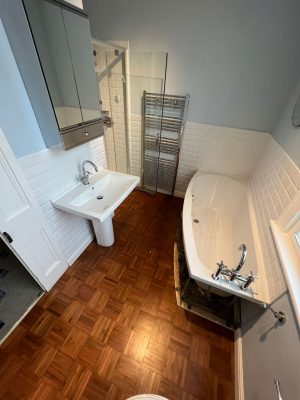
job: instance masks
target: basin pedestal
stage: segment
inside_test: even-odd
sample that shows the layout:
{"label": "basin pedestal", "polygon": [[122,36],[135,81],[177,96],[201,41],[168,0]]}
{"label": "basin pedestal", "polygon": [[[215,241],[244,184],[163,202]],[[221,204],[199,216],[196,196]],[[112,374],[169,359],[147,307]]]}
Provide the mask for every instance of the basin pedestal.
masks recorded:
{"label": "basin pedestal", "polygon": [[102,246],[109,247],[113,245],[114,241],[114,234],[112,220],[113,214],[110,215],[102,222],[99,221],[101,220],[95,219],[92,220],[93,226],[98,244]]}

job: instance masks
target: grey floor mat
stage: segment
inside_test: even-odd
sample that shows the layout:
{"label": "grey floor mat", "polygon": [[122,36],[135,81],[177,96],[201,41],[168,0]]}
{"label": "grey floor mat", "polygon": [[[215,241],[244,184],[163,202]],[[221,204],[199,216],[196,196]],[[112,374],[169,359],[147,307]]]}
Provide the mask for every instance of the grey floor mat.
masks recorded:
{"label": "grey floor mat", "polygon": [[27,310],[43,292],[41,288],[31,276],[15,256],[9,250],[4,243],[0,239],[0,340],[2,340],[15,323],[20,319]]}

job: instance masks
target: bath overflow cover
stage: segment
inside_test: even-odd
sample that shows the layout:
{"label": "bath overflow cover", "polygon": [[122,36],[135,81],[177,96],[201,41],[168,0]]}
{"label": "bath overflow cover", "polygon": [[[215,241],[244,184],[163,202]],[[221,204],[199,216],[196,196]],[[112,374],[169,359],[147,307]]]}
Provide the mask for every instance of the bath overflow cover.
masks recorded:
{"label": "bath overflow cover", "polygon": [[98,201],[99,200],[102,200],[104,198],[102,197],[104,196],[101,195],[97,196]]}
{"label": "bath overflow cover", "polygon": [[199,223],[199,219],[194,219],[194,221],[193,219],[194,223]]}

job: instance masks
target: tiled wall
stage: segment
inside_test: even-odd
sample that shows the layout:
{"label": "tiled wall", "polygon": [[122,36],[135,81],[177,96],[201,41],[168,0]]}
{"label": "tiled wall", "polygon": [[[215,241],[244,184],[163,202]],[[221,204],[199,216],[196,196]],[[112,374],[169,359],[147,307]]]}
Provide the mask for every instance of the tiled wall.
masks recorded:
{"label": "tiled wall", "polygon": [[48,222],[49,227],[59,243],[61,249],[69,264],[71,264],[91,241],[94,235],[89,221],[71,214],[52,208],[51,200],[58,196],[78,182],[78,178],[80,173],[80,166],[83,161],[87,159],[92,161],[98,166],[106,167],[106,163],[104,147],[104,141],[102,137],[70,150],[66,151],[61,147],[43,150],[25,157],[18,159],[20,165]]}
{"label": "tiled wall", "polygon": [[[96,64],[96,71],[98,72],[99,86],[99,90],[102,102],[101,109],[109,112],[111,117],[110,95],[108,78],[106,73],[101,73],[106,70],[106,60],[105,53],[106,49],[105,47],[94,44],[92,49],[96,50],[97,54],[95,58]],[[105,143],[107,162],[109,168],[116,171],[116,160],[115,151],[114,136],[113,129],[109,127],[104,127],[105,133]]]}
{"label": "tiled wall", "polygon": [[117,171],[120,172],[127,173],[127,164],[126,141],[126,133],[125,120],[124,103],[123,84],[122,77],[120,69],[121,65],[117,64],[117,69],[118,73],[114,72],[109,79],[110,94],[111,114],[113,121],[113,129],[115,149],[115,154]]}
{"label": "tiled wall", "polygon": [[[110,48],[94,43],[93,46],[97,53],[95,59],[97,64],[96,69],[98,73],[100,94],[102,103],[102,110],[108,111],[113,120],[113,126],[110,128],[105,128],[105,142],[108,166],[111,169],[126,173],[127,171],[126,141],[125,118],[123,82],[122,67],[122,59],[116,57],[114,53]],[[117,42],[121,46],[126,47],[126,42]]]}
{"label": "tiled wall", "polygon": [[[263,153],[270,138],[270,134],[263,132],[257,132],[223,127],[213,126],[187,122],[186,125],[181,148],[179,165],[175,190],[175,196],[184,197],[187,186],[194,173],[198,170],[232,176],[245,180],[248,180],[258,160]],[[131,173],[140,177],[141,171],[141,155],[142,119],[140,115],[130,114],[130,151]]]}
{"label": "tiled wall", "polygon": [[131,174],[141,177],[141,151],[142,129],[142,119],[141,115],[137,115],[131,114],[130,117],[130,156]]}
{"label": "tiled wall", "polygon": [[253,201],[255,210],[266,273],[268,277],[269,294],[272,302],[279,297],[286,289],[285,281],[282,273],[279,259],[274,244],[271,232],[269,227],[270,223],[270,219],[277,219],[287,207],[296,194],[300,189],[300,170],[287,155],[279,144],[271,137],[266,150],[261,158],[252,175],[250,181]]}
{"label": "tiled wall", "polygon": [[276,219],[289,204],[300,188],[300,171],[276,141],[267,133],[250,131],[198,124],[187,122],[182,144],[175,192],[176,196],[184,196],[188,184],[194,173],[198,170],[232,176],[250,182],[254,208],[256,216],[264,263],[268,280],[268,288],[271,301],[273,301],[286,291],[286,287],[279,260],[274,244],[270,229],[270,219]]}
{"label": "tiled wall", "polygon": [[264,152],[266,146],[270,138],[269,133],[244,130],[187,122],[186,125],[182,143],[175,192],[176,196],[183,197],[189,182],[195,172],[199,170],[231,176],[247,180],[250,176],[257,162]]}

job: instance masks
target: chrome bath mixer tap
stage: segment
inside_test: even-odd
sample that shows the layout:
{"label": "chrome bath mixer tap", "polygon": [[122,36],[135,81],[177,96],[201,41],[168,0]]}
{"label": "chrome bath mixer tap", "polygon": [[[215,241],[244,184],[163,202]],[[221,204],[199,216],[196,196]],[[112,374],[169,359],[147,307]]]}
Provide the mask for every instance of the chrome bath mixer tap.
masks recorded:
{"label": "chrome bath mixer tap", "polygon": [[257,277],[253,275],[252,271],[249,275],[244,276],[239,272],[245,262],[247,254],[247,248],[245,244],[242,244],[238,249],[242,251],[242,255],[240,261],[238,265],[235,269],[231,269],[224,265],[223,260],[219,263],[217,263],[218,267],[218,268],[215,274],[212,274],[212,278],[215,280],[219,279],[221,275],[227,276],[231,282],[232,281],[237,280],[243,283],[244,284],[239,287],[243,290],[246,290]]}

